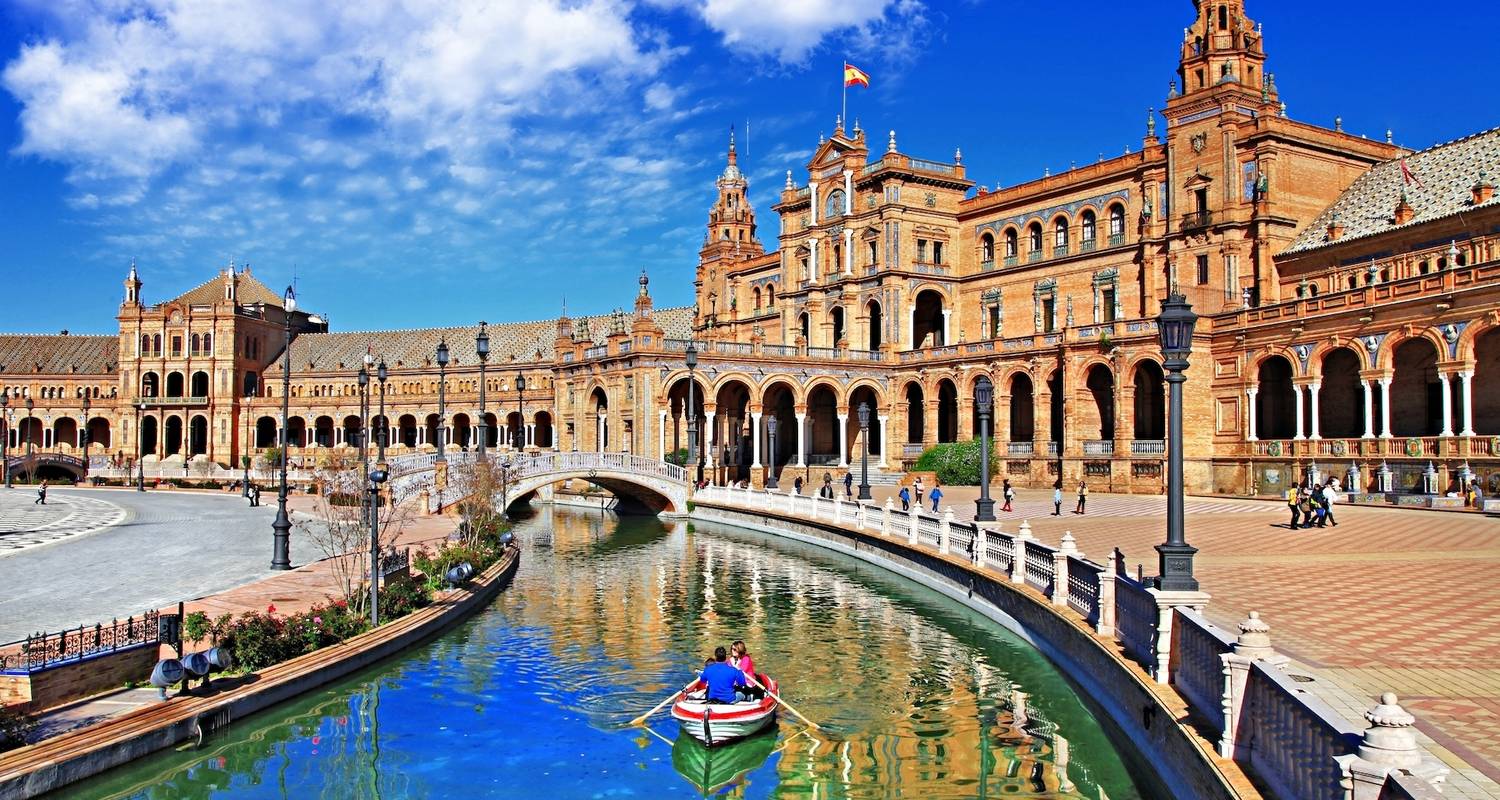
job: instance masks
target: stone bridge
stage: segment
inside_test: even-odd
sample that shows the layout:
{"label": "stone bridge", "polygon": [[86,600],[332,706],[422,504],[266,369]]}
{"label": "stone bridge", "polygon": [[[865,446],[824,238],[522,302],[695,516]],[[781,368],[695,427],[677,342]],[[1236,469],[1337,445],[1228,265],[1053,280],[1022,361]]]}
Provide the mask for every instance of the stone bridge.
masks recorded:
{"label": "stone bridge", "polygon": [[[507,508],[534,495],[550,495],[551,487],[562,481],[581,480],[603,487],[620,499],[618,510],[672,516],[686,516],[691,487],[686,468],[644,456],[623,453],[572,452],[542,452],[531,454],[490,455],[490,460],[501,468],[505,491],[501,501]],[[404,487],[419,483],[431,484],[436,467],[435,455],[417,455],[390,459],[393,485]],[[462,481],[450,472],[447,489],[432,492],[431,504],[434,509],[457,502],[463,497]],[[474,452],[459,452],[446,455],[450,471],[474,462]]]}

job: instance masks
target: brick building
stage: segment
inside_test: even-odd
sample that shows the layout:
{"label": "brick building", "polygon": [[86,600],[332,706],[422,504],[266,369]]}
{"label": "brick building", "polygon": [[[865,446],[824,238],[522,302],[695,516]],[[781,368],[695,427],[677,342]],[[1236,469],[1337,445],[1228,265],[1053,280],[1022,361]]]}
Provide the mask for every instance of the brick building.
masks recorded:
{"label": "brick building", "polygon": [[[1154,319],[1170,287],[1185,293],[1201,316],[1186,396],[1187,481],[1197,491],[1273,493],[1315,462],[1343,473],[1353,464],[1373,489],[1383,463],[1396,488],[1447,485],[1466,467],[1500,481],[1500,391],[1500,341],[1489,333],[1500,320],[1499,206],[1489,176],[1500,173],[1500,129],[1417,152],[1287,118],[1261,34],[1237,0],[1200,4],[1181,45],[1175,80],[1160,112],[1148,112],[1139,149],[1011,187],[974,186],[958,152],[940,161],[904,153],[894,130],[880,136],[839,120],[801,171],[788,172],[777,202],[778,247],[765,249],[732,137],[700,251],[693,307],[656,310],[643,274],[632,309],[598,317],[493,325],[485,417],[479,417],[476,327],[332,334],[314,314],[293,315],[291,443],[302,459],[347,448],[359,426],[355,372],[369,351],[390,365],[385,429],[399,451],[429,450],[441,435],[460,448],[474,445],[481,420],[493,445],[671,454],[688,446],[687,418],[702,422],[707,471],[718,479],[762,481],[769,464],[810,474],[856,461],[867,436],[873,463],[892,471],[935,443],[975,437],[974,381],[985,374],[997,385],[995,429],[1003,472],[1026,486],[1081,479],[1116,491],[1161,491],[1166,433],[1162,376]],[[0,338],[0,381],[36,405],[9,440],[65,451],[77,446],[81,392],[95,398],[87,425],[96,455],[234,462],[277,441],[283,312],[280,297],[232,266],[211,282],[167,303],[145,306],[132,268],[118,336]],[[445,417],[437,416],[435,348],[443,340],[452,350]],[[691,340],[702,354],[691,392],[682,354]],[[861,404],[872,412],[868,435],[858,425]]]}

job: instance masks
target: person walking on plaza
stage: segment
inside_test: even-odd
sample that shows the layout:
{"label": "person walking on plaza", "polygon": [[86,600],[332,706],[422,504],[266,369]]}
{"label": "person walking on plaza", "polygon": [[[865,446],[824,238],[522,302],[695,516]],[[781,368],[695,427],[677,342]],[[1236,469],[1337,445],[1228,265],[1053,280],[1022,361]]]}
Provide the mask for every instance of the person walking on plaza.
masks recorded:
{"label": "person walking on plaza", "polygon": [[38,498],[34,501],[34,505],[37,504],[46,505],[46,497],[48,485],[47,481],[43,480],[40,485],[38,491]]}
{"label": "person walking on plaza", "polygon": [[[1311,488],[1310,501],[1312,505],[1312,513],[1316,526],[1320,528],[1326,527],[1326,497],[1323,484],[1314,483]],[[1307,526],[1312,528],[1312,522]]]}
{"label": "person walking on plaza", "polygon": [[800,495],[802,490],[803,484],[803,479],[801,476],[797,476],[793,484],[795,493]]}
{"label": "person walking on plaza", "polygon": [[1321,517],[1319,526],[1323,527],[1325,523],[1331,524],[1336,528],[1338,524],[1334,518],[1332,505],[1338,502],[1338,492],[1336,480],[1330,479],[1321,494]]}
{"label": "person walking on plaza", "polygon": [[1085,481],[1080,481],[1077,493],[1077,503],[1074,514],[1086,514],[1086,504],[1088,493],[1088,489]]}
{"label": "person walking on plaza", "polygon": [[930,497],[932,504],[932,509],[935,514],[939,509],[939,504],[943,494],[939,484],[936,483],[930,493]]}
{"label": "person walking on plaza", "polygon": [[834,499],[833,481],[830,472],[826,471],[823,477],[823,484],[820,493],[822,497],[829,499]]}
{"label": "person walking on plaza", "polygon": [[846,470],[843,480],[843,482],[846,494],[846,499],[853,498],[853,493],[852,489],[853,485],[853,480],[852,471]]}
{"label": "person walking on plaza", "polygon": [[922,479],[920,475],[915,478],[913,486],[915,501],[920,509],[923,502],[924,489]]}
{"label": "person walking on plaza", "polygon": [[1286,501],[1291,513],[1290,528],[1294,530],[1298,529],[1301,516],[1300,511],[1300,506],[1299,491],[1298,487],[1294,486],[1287,489],[1286,494]]}
{"label": "person walking on plaza", "polygon": [[1061,481],[1059,480],[1054,486],[1053,500],[1055,509],[1053,516],[1060,516],[1061,512],[1062,495],[1061,486]]}
{"label": "person walking on plaza", "polygon": [[1003,480],[1002,495],[1004,503],[1001,511],[1012,512],[1012,505],[1015,494],[1014,490],[1008,478]]}
{"label": "person walking on plaza", "polygon": [[1302,515],[1302,528],[1307,529],[1313,526],[1314,518],[1312,498],[1310,489],[1305,483],[1299,487],[1298,494],[1298,506]]}
{"label": "person walking on plaza", "polygon": [[907,487],[902,486],[898,494],[900,500],[902,505],[902,511],[909,511],[911,496]]}

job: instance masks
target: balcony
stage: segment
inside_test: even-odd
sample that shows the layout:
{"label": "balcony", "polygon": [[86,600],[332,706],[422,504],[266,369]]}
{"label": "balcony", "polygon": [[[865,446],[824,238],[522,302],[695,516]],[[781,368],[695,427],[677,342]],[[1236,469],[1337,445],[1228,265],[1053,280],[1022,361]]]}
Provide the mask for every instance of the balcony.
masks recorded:
{"label": "balcony", "polygon": [[1213,216],[1211,211],[1205,210],[1195,212],[1186,214],[1182,217],[1181,224],[1181,229],[1185,231],[1199,229],[1208,227],[1213,224]]}
{"label": "balcony", "polygon": [[1035,454],[1035,443],[1031,441],[1015,441],[1007,443],[1007,456],[1031,456]]}
{"label": "balcony", "polygon": [[1122,232],[1109,235],[1108,244],[1111,247],[1120,246],[1126,244],[1126,237],[1125,233]]}
{"label": "balcony", "polygon": [[1086,456],[1106,456],[1113,455],[1115,450],[1113,440],[1085,440],[1083,443],[1083,451]]}
{"label": "balcony", "polygon": [[1070,251],[1070,247],[1067,243],[1055,245],[1053,252],[1053,257],[1063,257],[1068,255]]}
{"label": "balcony", "polygon": [[1081,253],[1086,253],[1095,251],[1097,248],[1097,240],[1092,238],[1086,238],[1081,241],[1079,251]]}
{"label": "balcony", "polygon": [[1002,263],[1004,267],[1016,267],[1019,263],[1019,257],[1015,255],[1008,255],[1010,256],[1005,256]]}
{"label": "balcony", "polygon": [[1131,454],[1138,456],[1165,455],[1165,440],[1133,440],[1131,443]]}
{"label": "balcony", "polygon": [[145,396],[136,398],[132,404],[141,409],[160,408],[203,407],[208,406],[209,400],[208,396],[190,397]]}
{"label": "balcony", "polygon": [[1038,249],[1037,250],[1033,250],[1028,253],[1027,258],[1028,263],[1038,262],[1044,259],[1044,254],[1042,250]]}

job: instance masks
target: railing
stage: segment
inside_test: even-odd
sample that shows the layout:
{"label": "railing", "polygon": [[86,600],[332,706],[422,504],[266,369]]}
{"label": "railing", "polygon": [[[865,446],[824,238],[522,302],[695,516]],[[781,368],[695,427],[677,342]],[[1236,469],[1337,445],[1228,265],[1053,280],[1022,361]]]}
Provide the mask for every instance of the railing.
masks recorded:
{"label": "railing", "polygon": [[1069,255],[1069,245],[1065,244],[1055,245],[1053,251],[1053,257],[1063,257]]}
{"label": "railing", "polygon": [[1085,455],[1113,455],[1115,449],[1113,440],[1085,440],[1083,443],[1083,451]]}
{"label": "railing", "polygon": [[1094,252],[1097,248],[1097,239],[1087,238],[1080,241],[1080,252],[1083,253]]}
{"label": "railing", "polygon": [[1067,571],[1067,605],[1078,613],[1092,626],[1097,626],[1099,619],[1099,601],[1101,577],[1106,572],[1106,568],[1075,555],[1069,555]]}
{"label": "railing", "polygon": [[1165,440],[1131,440],[1131,455],[1165,455]]}
{"label": "railing", "polygon": [[387,552],[381,554],[380,561],[380,576],[385,577],[410,568],[410,547],[405,548],[394,548]]}
{"label": "railing", "polygon": [[1003,257],[1002,264],[1005,267],[1016,267],[1019,263],[1019,257],[1015,255],[1011,255]]}
{"label": "railing", "polygon": [[774,357],[793,357],[797,355],[797,347],[788,345],[762,344],[762,355]]}
{"label": "railing", "polygon": [[1059,443],[1055,441],[1050,441],[1046,443],[1046,452],[1048,456],[1056,456],[1059,452]]}
{"label": "railing", "polygon": [[879,362],[883,361],[883,353],[877,350],[863,350],[851,349],[847,351],[849,359],[857,361]]}
{"label": "railing", "polygon": [[1185,214],[1181,220],[1181,228],[1184,230],[1192,230],[1211,226],[1213,223],[1213,216],[1211,211],[1204,210]]}
{"label": "railing", "polygon": [[955,175],[957,171],[956,166],[926,160],[916,159],[909,159],[909,165],[911,169],[948,175]]}
{"label": "railing", "polygon": [[1255,662],[1250,668],[1240,717],[1258,721],[1249,731],[1242,725],[1238,735],[1254,744],[1249,753],[1250,767],[1270,786],[1272,796],[1315,800],[1342,800],[1349,796],[1341,786],[1342,770],[1335,757],[1354,752],[1361,734],[1323,702],[1299,690],[1288,676],[1262,662]]}
{"label": "railing", "polygon": [[1111,234],[1108,238],[1108,246],[1113,247],[1123,245],[1126,243],[1126,234],[1122,233],[1117,233],[1115,234]]}
{"label": "railing", "polygon": [[1154,668],[1158,611],[1155,599],[1141,582],[1122,575],[1117,575],[1115,583],[1116,634],[1128,656],[1149,668]]}
{"label": "railing", "polygon": [[621,354],[630,353],[633,347],[633,343],[632,340],[627,339],[622,341],[619,343],[618,352]]}
{"label": "railing", "polygon": [[131,404],[142,409],[149,409],[155,407],[192,407],[208,405],[210,398],[206,396],[147,396],[136,398]]}
{"label": "railing", "polygon": [[715,351],[721,353],[728,355],[739,355],[748,356],[753,354],[753,345],[749,343],[725,342],[715,342]]}
{"label": "railing", "polygon": [[810,358],[835,359],[839,356],[837,348],[819,347],[807,347],[807,356]]}
{"label": "railing", "polygon": [[1028,251],[1027,258],[1027,262],[1037,262],[1043,260],[1044,256],[1043,250],[1036,250]]}
{"label": "railing", "polygon": [[1050,594],[1054,585],[1054,561],[1052,549],[1035,541],[1025,540],[1023,552],[1026,584],[1045,594]]}
{"label": "railing", "polygon": [[11,674],[37,672],[59,664],[79,661],[93,656],[146,645],[155,645],[158,641],[158,611],[149,611],[138,617],[129,617],[124,621],[114,620],[107,626],[101,623],[91,627],[84,626],[55,633],[37,633],[17,642],[0,646],[0,672]]}
{"label": "railing", "polygon": [[914,505],[912,513],[917,519],[918,543],[930,545],[934,547],[939,546],[940,540],[939,520],[935,517],[928,516],[920,512],[919,507]]}
{"label": "railing", "polygon": [[[1198,613],[1187,609],[1176,609],[1172,632],[1170,671],[1172,682],[1189,702],[1198,708],[1211,709],[1220,704],[1224,684],[1222,656],[1232,652],[1236,638],[1210,623]],[[1206,715],[1215,733],[1223,733],[1223,713]]]}
{"label": "railing", "polygon": [[1031,456],[1035,454],[1035,443],[1032,441],[1021,441],[1017,442],[1008,442],[1006,447],[1008,456]]}
{"label": "railing", "polygon": [[[89,469],[89,477],[105,480],[133,480],[140,476],[149,481],[169,480],[178,481],[199,481],[220,483],[242,481],[245,477],[245,470],[226,467],[213,462],[155,462],[128,467],[98,467]],[[266,466],[249,469],[249,479],[254,482],[269,482],[280,481],[280,466]],[[299,468],[288,468],[288,482],[303,483],[317,478],[317,471]]]}

